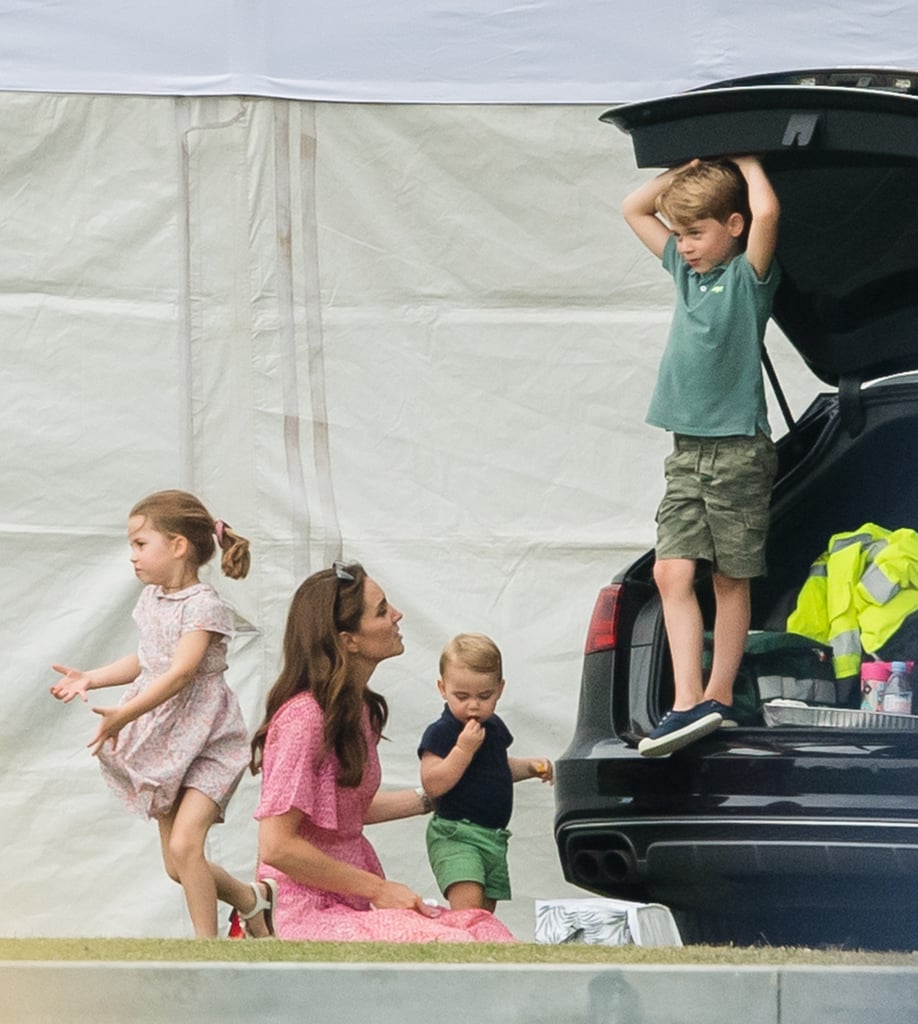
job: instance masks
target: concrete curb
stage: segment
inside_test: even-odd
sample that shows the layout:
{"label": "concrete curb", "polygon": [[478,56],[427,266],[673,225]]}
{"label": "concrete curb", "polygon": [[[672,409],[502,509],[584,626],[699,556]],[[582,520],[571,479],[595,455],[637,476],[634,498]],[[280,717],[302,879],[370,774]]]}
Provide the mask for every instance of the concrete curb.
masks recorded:
{"label": "concrete curb", "polygon": [[914,1024],[918,1010],[918,968],[902,967],[637,966],[547,965],[298,964],[31,962],[0,961],[0,1020],[5,1024],[266,1024],[352,1024],[356,1021],[384,1024],[688,1024]]}

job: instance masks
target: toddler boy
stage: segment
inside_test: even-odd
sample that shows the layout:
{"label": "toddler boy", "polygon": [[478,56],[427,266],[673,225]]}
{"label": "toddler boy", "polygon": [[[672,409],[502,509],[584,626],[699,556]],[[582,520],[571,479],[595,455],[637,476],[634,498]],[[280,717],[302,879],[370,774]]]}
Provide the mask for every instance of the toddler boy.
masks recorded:
{"label": "toddler boy", "polygon": [[514,783],[532,777],[551,783],[554,769],[548,759],[511,758],[507,753],[513,739],[505,724],[494,712],[504,687],[501,654],[494,641],[482,634],[468,633],[455,636],[445,647],[440,657],[438,688],[446,703],[441,717],[426,728],[418,748],[422,789],[437,805],[427,830],[427,849],[434,876],[451,909],[483,908],[493,912],[497,901],[511,896],[507,859],[508,825],[511,816]]}

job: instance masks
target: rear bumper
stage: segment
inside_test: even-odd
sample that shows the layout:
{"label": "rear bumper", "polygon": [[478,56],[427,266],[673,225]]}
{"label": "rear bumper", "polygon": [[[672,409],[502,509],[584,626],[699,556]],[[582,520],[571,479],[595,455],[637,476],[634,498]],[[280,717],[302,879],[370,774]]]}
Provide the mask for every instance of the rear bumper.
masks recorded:
{"label": "rear bumper", "polygon": [[679,908],[731,908],[725,904],[768,907],[774,905],[806,907],[836,906],[842,889],[847,906],[918,906],[918,892],[913,880],[918,876],[918,822],[863,819],[708,818],[640,818],[613,821],[585,820],[563,823],[555,833],[566,878],[574,884],[612,896],[640,895]]}
{"label": "rear bumper", "polygon": [[807,906],[863,905],[895,907],[918,904],[918,753],[915,735],[859,734],[830,731],[760,729],[724,730],[668,758],[642,759],[633,748],[612,740],[570,752],[556,764],[556,842],[566,880],[606,896],[663,902],[675,908]]}

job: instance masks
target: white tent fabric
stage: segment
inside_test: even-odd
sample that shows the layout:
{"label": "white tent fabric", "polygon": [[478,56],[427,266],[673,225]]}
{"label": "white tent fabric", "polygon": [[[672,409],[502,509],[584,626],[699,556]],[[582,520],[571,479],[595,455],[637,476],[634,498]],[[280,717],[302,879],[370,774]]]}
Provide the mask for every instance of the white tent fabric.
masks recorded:
{"label": "white tent fabric", "polygon": [[599,0],[547,0],[509,4],[490,0],[350,0],[283,3],[278,0],[163,0],[151,6],[115,0],[0,0],[0,88],[44,92],[259,95],[316,100],[431,103],[599,103],[646,98],[741,75],[794,68],[848,65],[912,66],[918,25],[918,8],[907,0],[872,0],[866,2],[763,0],[754,5],[728,0],[701,0],[690,5],[661,0],[636,6]]}
{"label": "white tent fabric", "polygon": [[[84,746],[95,726],[86,705],[58,706],[48,694],[51,661],[96,666],[134,648],[130,612],[139,590],[128,565],[124,517],[136,498],[159,487],[186,486],[254,542],[254,572],[244,583],[212,579],[240,614],[229,674],[252,728],[277,669],[286,604],[302,576],[341,555],[363,561],[405,616],[406,655],[381,667],[373,682],[390,699],[392,718],[382,753],[385,786],[416,785],[418,736],[439,710],[435,668],[441,644],[457,630],[485,630],[503,646],[508,685],[500,707],[517,739],[513,751],[557,757],[572,734],[583,639],[596,590],[651,541],[666,437],[642,424],[671,305],[667,279],[620,223],[619,198],[639,180],[627,138],[596,120],[605,105],[761,71],[832,65],[910,65],[918,12],[910,3],[653,3],[635,11],[595,0],[518,4],[348,1],[334,5],[166,0],[144,8],[111,0],[0,0],[0,434],[5,442],[0,504],[4,670],[0,714],[3,934],[18,935],[188,935],[181,893],[161,872],[154,825],[129,817],[108,792]],[[518,785],[510,859],[515,898],[499,913],[521,938],[532,937],[533,900],[583,894],[562,882],[551,833],[552,791],[534,782]],[[434,897],[420,819],[374,826],[371,834],[390,875]],[[254,868],[256,780],[246,779],[212,837],[211,856],[244,876]],[[795,412],[819,389],[785,341],[775,335],[769,345]]]}
{"label": "white tent fabric", "polygon": [[[6,668],[0,694],[3,933],[15,935],[186,935],[189,931],[180,891],[161,872],[154,825],[129,816],[108,792],[84,746],[95,726],[86,705],[61,706],[48,695],[52,660],[91,667],[134,649],[130,612],[139,590],[127,560],[125,516],[137,497],[164,486],[187,486],[254,543],[253,574],[243,583],[211,578],[241,616],[229,676],[253,728],[277,668],[286,606],[299,579],[339,555],[362,561],[403,612],[407,654],[380,667],[373,681],[391,702],[391,723],[382,750],[385,787],[417,784],[416,740],[441,707],[434,685],[439,648],[457,630],[483,630],[504,649],[508,685],[500,707],[516,738],[514,753],[557,757],[572,735],[582,644],[595,594],[617,569],[651,544],[666,436],[642,424],[671,303],[665,274],[628,234],[618,215],[619,198],[639,180],[628,139],[596,120],[603,107],[318,104],[269,98],[184,98],[0,93],[0,322],[2,326],[0,429],[5,442],[0,529]],[[499,912],[522,939],[532,936],[534,899],[584,894],[562,882],[553,840],[551,788],[528,781],[517,786],[510,861],[515,898]],[[434,897],[420,819],[374,826],[370,834],[390,875]],[[254,868],[256,780],[246,779],[212,837],[211,856],[245,876]],[[786,342],[776,336],[772,353],[798,412],[818,389]]]}

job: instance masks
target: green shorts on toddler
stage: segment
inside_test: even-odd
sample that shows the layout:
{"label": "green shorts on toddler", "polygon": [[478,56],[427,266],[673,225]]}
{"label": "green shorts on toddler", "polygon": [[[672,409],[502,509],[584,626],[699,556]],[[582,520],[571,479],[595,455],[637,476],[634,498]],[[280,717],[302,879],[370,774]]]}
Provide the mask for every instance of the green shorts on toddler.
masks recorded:
{"label": "green shorts on toddler", "polygon": [[429,861],[435,878],[442,894],[447,897],[449,887],[459,882],[476,882],[482,886],[485,898],[496,900],[511,899],[511,892],[507,859],[508,840],[511,834],[509,830],[488,828],[465,820],[451,820],[434,815],[428,823],[426,838]]}

